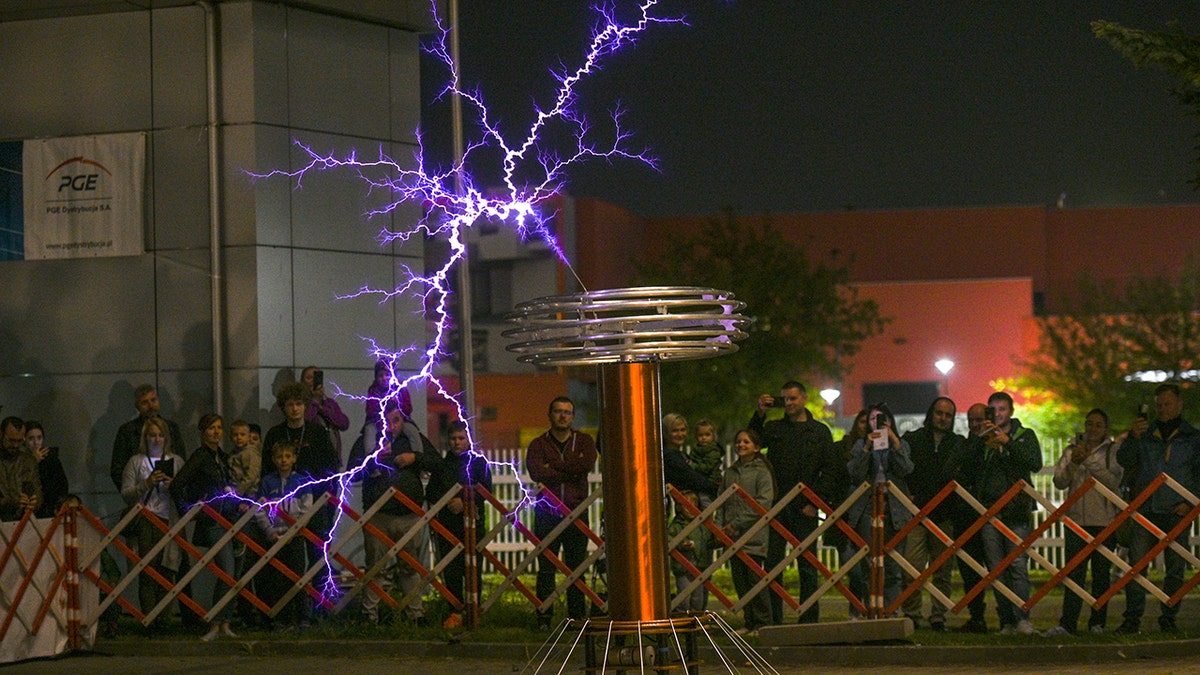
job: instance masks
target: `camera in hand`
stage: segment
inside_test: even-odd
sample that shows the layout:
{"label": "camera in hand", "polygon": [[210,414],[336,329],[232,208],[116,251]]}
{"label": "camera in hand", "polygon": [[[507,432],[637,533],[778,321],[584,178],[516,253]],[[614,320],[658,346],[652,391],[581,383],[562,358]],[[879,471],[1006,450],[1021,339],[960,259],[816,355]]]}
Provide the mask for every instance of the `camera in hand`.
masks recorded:
{"label": "camera in hand", "polygon": [[1143,403],[1138,405],[1136,412],[1136,419],[1148,419],[1149,417],[1150,408],[1149,404]]}
{"label": "camera in hand", "polygon": [[771,402],[770,407],[775,408],[783,408],[786,403],[785,399],[782,397],[773,397]]}
{"label": "camera in hand", "polygon": [[175,468],[174,465],[174,457],[159,459],[154,462],[153,469],[155,471],[161,471],[168,477],[173,477]]}
{"label": "camera in hand", "polygon": [[315,389],[323,386],[323,370],[313,370],[313,388]]}
{"label": "camera in hand", "polygon": [[988,406],[985,410],[985,420],[991,423],[995,423],[995,416],[996,408],[993,406]]}
{"label": "camera in hand", "polygon": [[886,450],[889,446],[889,439],[886,429],[890,422],[890,412],[885,402],[869,407],[868,422],[872,431],[879,431],[883,430],[885,433],[880,434],[872,439],[873,447],[874,450]]}

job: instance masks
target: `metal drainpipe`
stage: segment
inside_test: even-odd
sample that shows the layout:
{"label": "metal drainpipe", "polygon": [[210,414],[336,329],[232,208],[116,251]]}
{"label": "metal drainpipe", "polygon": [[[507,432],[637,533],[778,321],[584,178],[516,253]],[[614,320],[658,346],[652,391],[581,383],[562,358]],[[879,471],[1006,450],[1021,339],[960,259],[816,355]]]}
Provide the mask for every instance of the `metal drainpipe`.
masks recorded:
{"label": "metal drainpipe", "polygon": [[[460,350],[460,389],[462,393],[462,404],[466,412],[466,419],[461,420],[470,425],[472,436],[478,432],[475,419],[476,415],[473,334],[472,319],[471,280],[468,254],[464,253],[457,270],[459,316],[457,320],[460,334],[459,346]],[[461,164],[464,152],[464,140],[461,96],[451,96],[453,153],[456,164]],[[455,80],[459,77],[460,68],[458,0],[450,0],[449,6],[451,31],[451,51]],[[461,172],[456,172],[454,177],[456,194],[462,194],[465,188]]]}
{"label": "metal drainpipe", "polygon": [[216,7],[210,2],[201,0],[196,3],[205,13],[207,98],[208,160],[209,165],[210,257],[210,278],[212,333],[212,366],[213,410],[224,413],[224,374],[223,331],[222,280],[223,260],[220,231],[220,173],[218,143],[218,111]]}

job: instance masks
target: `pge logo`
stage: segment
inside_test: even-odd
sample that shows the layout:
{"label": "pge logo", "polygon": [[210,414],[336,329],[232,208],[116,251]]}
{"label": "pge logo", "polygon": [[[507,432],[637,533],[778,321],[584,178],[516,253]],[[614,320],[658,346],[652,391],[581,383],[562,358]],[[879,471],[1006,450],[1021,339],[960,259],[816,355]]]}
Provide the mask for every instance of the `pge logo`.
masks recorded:
{"label": "pge logo", "polygon": [[68,159],[61,163],[47,174],[46,179],[48,180],[63,168],[71,167],[59,176],[56,193],[70,195],[97,191],[101,173],[94,172],[88,167],[96,167],[105,174],[112,177],[112,172],[97,161],[80,156]]}

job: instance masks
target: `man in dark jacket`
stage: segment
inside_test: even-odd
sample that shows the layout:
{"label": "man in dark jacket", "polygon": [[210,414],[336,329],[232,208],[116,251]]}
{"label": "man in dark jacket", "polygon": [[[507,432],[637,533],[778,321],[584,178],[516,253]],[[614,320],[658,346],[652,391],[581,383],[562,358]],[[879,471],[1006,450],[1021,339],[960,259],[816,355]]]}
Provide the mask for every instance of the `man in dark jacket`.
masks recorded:
{"label": "man in dark jacket", "polygon": [[[759,433],[767,450],[767,458],[773,469],[775,481],[775,498],[779,499],[801,483],[812,489],[833,508],[844,498],[845,487],[849,481],[847,467],[834,448],[832,436],[827,426],[815,420],[806,408],[807,396],[805,387],[797,381],[788,381],[781,388],[780,396],[785,414],[783,419],[766,421],[766,412],[777,400],[767,393],[759,397],[756,411],[747,426]],[[777,516],[777,520],[801,541],[817,527],[817,507],[801,494],[791,501]],[[800,602],[804,601],[818,590],[817,568],[799,558]],[[766,559],[766,568],[769,572],[785,558],[787,543],[783,536],[771,528]],[[779,624],[783,622],[782,599],[773,592],[769,594],[773,624]],[[801,623],[816,623],[819,619],[819,603],[814,602],[799,618]]]}
{"label": "man in dark jacket", "polygon": [[[972,439],[965,464],[966,472],[973,472],[973,494],[986,507],[990,507],[1019,480],[1032,485],[1032,473],[1039,471],[1043,463],[1040,444],[1034,431],[1025,427],[1013,416],[1013,398],[1005,392],[995,392],[987,399],[992,420],[984,422],[981,436]],[[999,520],[1023,540],[1031,533],[1031,514],[1037,505],[1030,496],[1021,493],[1006,504],[998,515]],[[1034,630],[1028,614],[996,590],[995,595],[1002,634],[1031,635]],[[994,568],[1016,547],[1015,543],[990,522],[980,531],[989,568]],[[1024,602],[1031,596],[1028,573],[1028,552],[1021,552],[998,578]]]}
{"label": "man in dark jacket", "polygon": [[[967,410],[968,437],[963,446],[963,460],[957,464],[955,479],[963,488],[974,494],[974,482],[977,472],[972,453],[975,441],[984,436],[984,428],[987,422],[987,406],[983,403],[974,403]],[[955,631],[966,633],[986,634],[988,630],[985,614],[986,606],[986,592],[981,592],[972,599],[968,606],[970,618]],[[956,539],[969,529],[980,515],[961,499],[956,499],[951,514]],[[987,564],[982,536],[977,533],[962,544],[961,550],[980,564]],[[975,587],[984,577],[962,559],[958,558],[957,563],[965,592]]]}
{"label": "man in dark jacket", "polygon": [[[413,424],[403,413],[396,402],[390,400],[386,409],[385,447],[374,459],[375,465],[368,468],[368,475],[363,484],[364,509],[368,509],[393,488],[419,506],[425,503],[425,492],[422,480],[422,471],[436,475],[439,468],[437,458],[426,452],[423,446],[413,447],[405,427]],[[398,541],[419,525],[420,516],[397,499],[391,497],[370,519],[370,524],[382,531],[393,542]],[[424,618],[424,608],[420,595],[424,583],[419,573],[397,555],[391,566],[391,576],[396,578],[404,596],[416,596],[404,610],[412,621],[419,622]],[[364,532],[366,565],[369,569],[388,552],[389,546],[375,536]],[[377,622],[379,597],[368,588],[363,599],[363,612],[368,621]],[[424,538],[418,534],[411,537],[402,549],[418,561],[422,556],[421,544]]]}
{"label": "man in dark jacket", "polygon": [[[159,401],[157,392],[154,386],[149,384],[141,384],[134,391],[134,405],[138,412],[138,416],[120,426],[114,438],[112,453],[110,460],[110,476],[119,493],[121,488],[124,468],[130,458],[139,452],[143,426],[146,420],[159,415]],[[170,420],[165,420],[169,428],[172,451],[186,458],[187,452],[178,424]]]}
{"label": "man in dark jacket", "polygon": [[[948,397],[938,397],[930,405],[922,427],[904,434],[903,440],[908,443],[914,468],[907,480],[915,506],[922,508],[956,476],[958,464],[962,461],[965,439],[952,431],[957,407]],[[906,541],[905,557],[919,572],[945,551],[946,546],[923,525],[911,531]],[[929,520],[946,533],[953,536],[952,515],[959,497],[951,495],[939,504],[928,516]],[[951,576],[954,560],[949,560],[932,575],[934,586],[948,598],[951,593]],[[945,630],[946,607],[931,597],[928,623],[931,629],[938,631]],[[917,625],[922,619],[922,604],[921,591],[916,591],[903,604],[903,612]]]}
{"label": "man in dark jacket", "polygon": [[[1155,389],[1156,420],[1152,423],[1144,416],[1139,416],[1117,453],[1117,461],[1132,477],[1133,496],[1141,494],[1158,475],[1165,473],[1195,495],[1200,493],[1200,431],[1182,419],[1183,400],[1178,385],[1166,382]],[[1164,533],[1173,529],[1192,507],[1178,492],[1166,486],[1160,486],[1138,510]],[[1126,607],[1123,624],[1116,631],[1122,634],[1139,633],[1141,619],[1145,609],[1145,589],[1135,581],[1126,586]],[[1185,560],[1170,547],[1163,552],[1166,570],[1163,589],[1168,596],[1175,594],[1182,585],[1186,567]],[[1140,561],[1159,539],[1144,527],[1134,523],[1130,545],[1130,561]],[[1158,621],[1163,633],[1178,633],[1176,618],[1180,606],[1177,602],[1173,607],[1162,603]],[[1188,536],[1188,529],[1181,534],[1185,543]]]}
{"label": "man in dark jacket", "polygon": [[[568,509],[574,509],[587,497],[589,488],[587,477],[595,465],[597,454],[594,440],[586,434],[573,429],[574,403],[564,396],[553,399],[548,410],[550,430],[534,439],[527,448],[526,463],[531,478],[564,503]],[[586,560],[587,538],[576,526],[569,526],[545,550],[557,555],[561,549],[565,563],[574,570]],[[539,500],[535,505],[534,534],[542,541],[563,521],[564,514],[547,501]],[[555,588],[556,567],[544,556],[539,559],[536,587],[538,600],[547,599]],[[572,585],[567,591],[568,612],[571,619],[584,619],[586,611],[586,603],[583,593]],[[543,603],[538,612],[538,626],[540,630],[549,630],[554,608]],[[586,514],[581,514],[580,520],[587,524]]]}

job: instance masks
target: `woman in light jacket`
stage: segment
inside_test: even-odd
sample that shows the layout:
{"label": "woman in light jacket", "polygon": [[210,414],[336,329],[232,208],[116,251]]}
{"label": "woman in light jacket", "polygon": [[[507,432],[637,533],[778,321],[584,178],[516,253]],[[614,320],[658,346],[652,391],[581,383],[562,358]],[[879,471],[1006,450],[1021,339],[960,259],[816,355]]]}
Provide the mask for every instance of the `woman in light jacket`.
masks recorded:
{"label": "woman in light jacket", "polygon": [[[1055,468],[1053,483],[1056,488],[1074,494],[1090,477],[1114,493],[1118,491],[1124,472],[1116,457],[1119,444],[1109,437],[1109,419],[1104,411],[1098,408],[1087,412],[1083,431],[1065,448]],[[1066,515],[1093,536],[1099,534],[1120,511],[1093,486],[1067,510]],[[1070,578],[1082,588],[1085,584],[1089,564],[1092,572],[1091,595],[1099,598],[1110,586],[1110,561],[1098,551],[1094,551],[1071,571]],[[1083,600],[1065,586],[1060,624],[1044,632],[1046,636],[1064,636],[1076,633]],[[1085,547],[1085,541],[1069,527],[1065,527],[1065,560],[1070,561]],[[1107,615],[1107,605],[1091,610],[1088,625],[1089,633],[1104,633]],[[1116,541],[1111,538],[1104,543],[1108,545]]]}
{"label": "woman in light jacket", "polygon": [[[774,481],[771,468],[761,452],[761,438],[754,430],[742,430],[736,435],[735,444],[736,461],[723,473],[722,492],[736,483],[765,509],[770,509],[774,500]],[[762,520],[759,514],[738,495],[723,503],[716,516],[716,522],[730,538],[736,541],[753,526]],[[772,592],[765,588],[744,606],[744,633],[753,633],[770,622],[770,609],[766,593]],[[739,597],[744,596],[760,579],[744,561],[735,555],[730,561],[733,582]],[[743,551],[761,567],[766,557],[769,527],[761,527],[744,546]]]}
{"label": "woman in light jacket", "polygon": [[[178,518],[169,490],[175,472],[183,466],[183,458],[176,454],[171,446],[171,435],[167,424],[161,417],[153,416],[144,421],[140,438],[139,451],[130,457],[123,470],[121,494],[127,504],[132,507],[139,504],[165,522],[173,524]],[[135,548],[139,556],[144,557],[165,534],[145,517],[138,517],[132,523]],[[166,590],[146,574],[138,576],[138,596],[142,611],[149,612],[166,595]],[[180,551],[174,543],[170,543],[154,556],[150,566],[168,579],[173,579],[178,568]]]}

